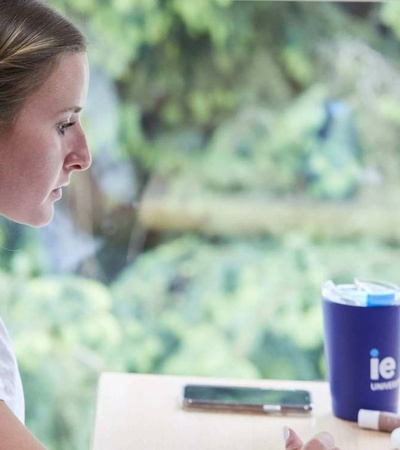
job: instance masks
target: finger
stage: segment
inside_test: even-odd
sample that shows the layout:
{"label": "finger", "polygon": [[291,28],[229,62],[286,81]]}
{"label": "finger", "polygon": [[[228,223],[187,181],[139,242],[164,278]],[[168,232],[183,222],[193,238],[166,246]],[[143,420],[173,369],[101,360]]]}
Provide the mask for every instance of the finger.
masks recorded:
{"label": "finger", "polygon": [[287,450],[301,450],[303,446],[303,442],[293,430],[287,427],[284,427],[283,434],[284,432],[285,448]]}
{"label": "finger", "polygon": [[303,450],[334,450],[336,449],[334,440],[333,436],[329,433],[325,432],[321,432],[314,436],[311,440],[306,443]]}

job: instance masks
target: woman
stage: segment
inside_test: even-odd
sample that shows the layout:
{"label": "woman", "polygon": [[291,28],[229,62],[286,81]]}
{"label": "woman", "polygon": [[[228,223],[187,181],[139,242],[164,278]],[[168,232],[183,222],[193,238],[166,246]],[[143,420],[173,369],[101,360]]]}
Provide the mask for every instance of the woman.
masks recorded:
{"label": "woman", "polygon": [[[72,172],[85,170],[91,165],[91,158],[80,122],[80,113],[85,103],[89,75],[85,40],[80,32],[70,23],[37,0],[0,0],[0,215],[20,223],[37,227],[45,225],[53,218],[54,203],[62,197],[62,188],[69,184]],[[0,450],[44,449],[43,445],[24,427],[24,397],[17,365],[8,334],[0,320]]]}

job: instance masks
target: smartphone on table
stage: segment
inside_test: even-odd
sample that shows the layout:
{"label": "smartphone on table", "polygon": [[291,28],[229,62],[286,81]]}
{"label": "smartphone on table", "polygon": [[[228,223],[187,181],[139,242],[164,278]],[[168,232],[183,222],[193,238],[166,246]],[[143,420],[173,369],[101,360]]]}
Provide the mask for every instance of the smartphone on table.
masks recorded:
{"label": "smartphone on table", "polygon": [[210,410],[233,412],[243,412],[265,414],[276,414],[283,415],[290,414],[307,415],[311,413],[313,408],[310,392],[306,390],[270,389],[250,387],[232,386],[224,386],[193,384],[184,385],[183,392],[183,406],[185,409]]}

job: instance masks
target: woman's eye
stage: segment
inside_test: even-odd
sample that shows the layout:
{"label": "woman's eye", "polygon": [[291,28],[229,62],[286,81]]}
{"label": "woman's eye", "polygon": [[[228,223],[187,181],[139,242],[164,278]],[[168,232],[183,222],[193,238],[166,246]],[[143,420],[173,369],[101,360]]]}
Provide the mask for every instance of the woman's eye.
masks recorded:
{"label": "woman's eye", "polygon": [[67,128],[74,126],[76,122],[66,122],[68,123],[59,124],[57,128],[58,128],[58,132],[62,135],[65,135],[65,132]]}

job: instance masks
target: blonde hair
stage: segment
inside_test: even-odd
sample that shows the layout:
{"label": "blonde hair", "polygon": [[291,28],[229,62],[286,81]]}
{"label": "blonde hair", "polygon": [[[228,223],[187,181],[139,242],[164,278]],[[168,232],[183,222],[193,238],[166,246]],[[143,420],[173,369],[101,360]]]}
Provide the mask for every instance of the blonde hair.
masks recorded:
{"label": "blonde hair", "polygon": [[81,32],[69,21],[38,0],[0,0],[0,125],[5,126],[10,125],[15,121],[27,98],[40,88],[47,79],[60,57],[67,52],[86,52],[86,41]]}

